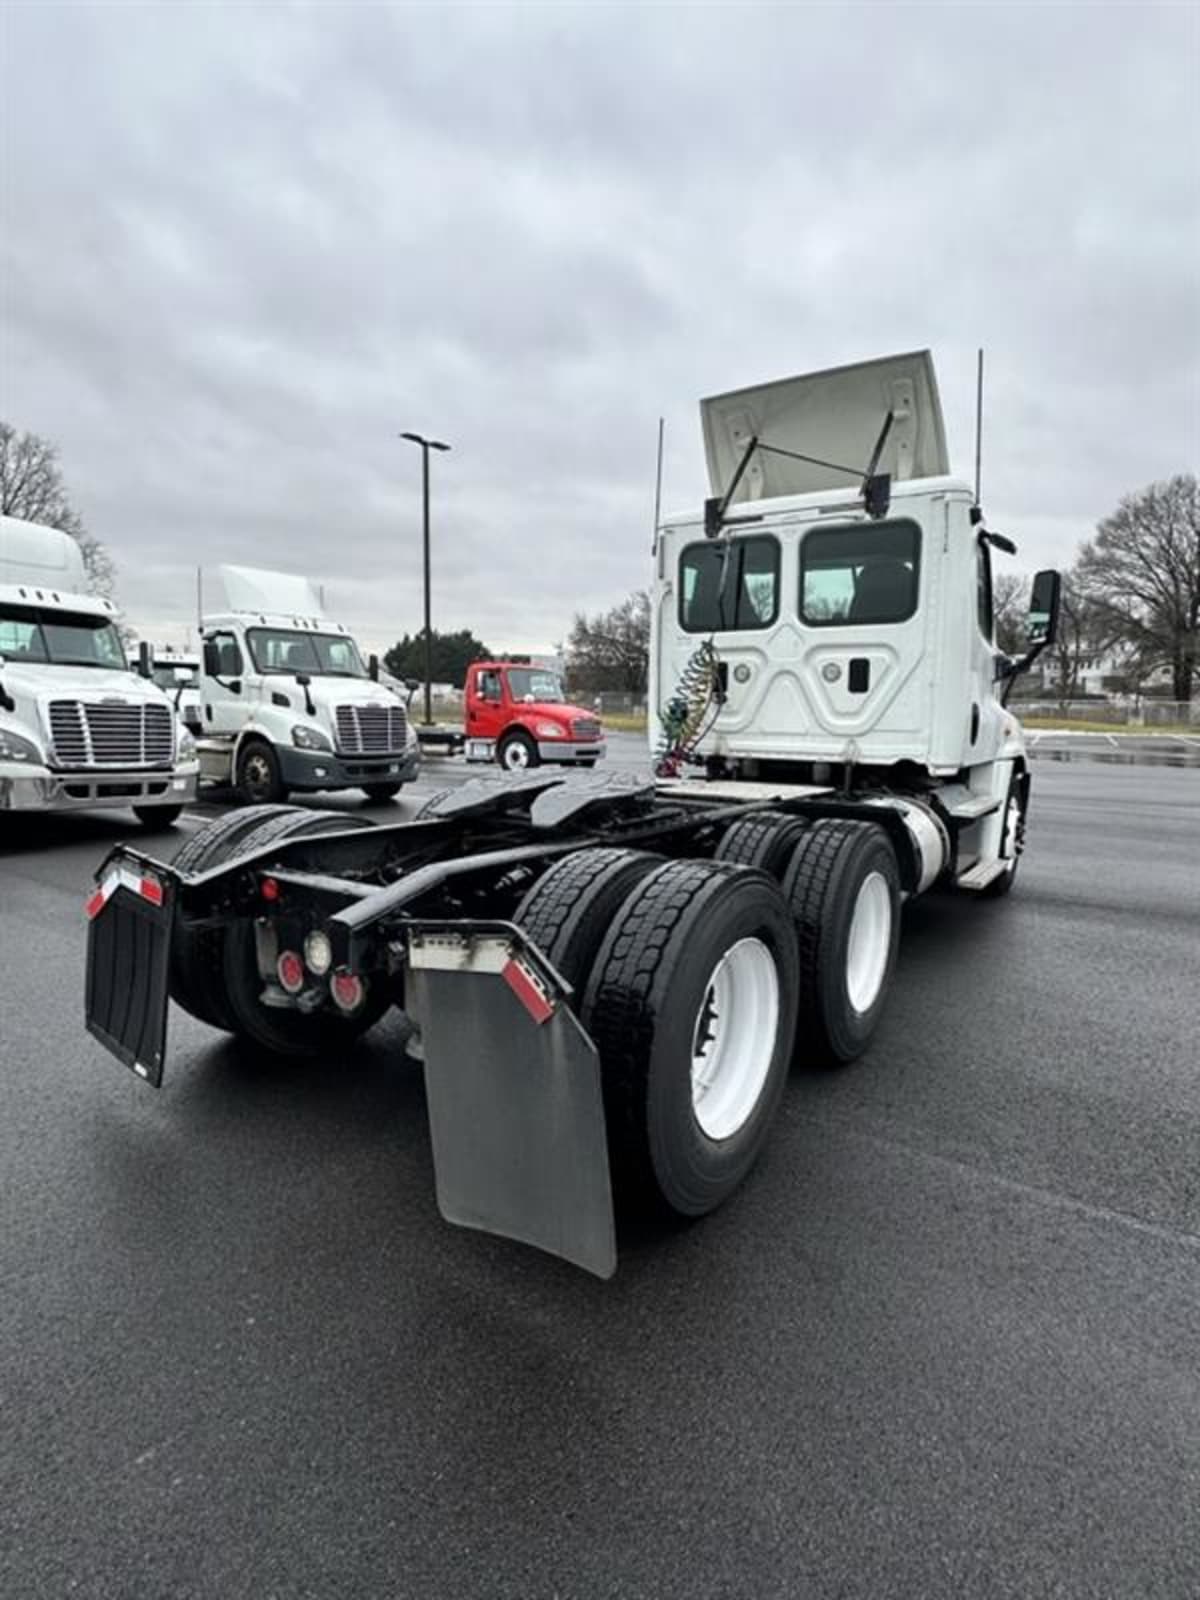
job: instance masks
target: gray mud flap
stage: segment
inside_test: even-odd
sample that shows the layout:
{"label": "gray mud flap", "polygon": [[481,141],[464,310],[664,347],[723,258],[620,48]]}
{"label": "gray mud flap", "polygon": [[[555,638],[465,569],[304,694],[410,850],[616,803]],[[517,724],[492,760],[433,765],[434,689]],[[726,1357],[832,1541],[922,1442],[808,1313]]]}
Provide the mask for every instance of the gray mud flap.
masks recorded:
{"label": "gray mud flap", "polygon": [[596,1049],[565,1001],[563,985],[513,927],[493,933],[413,932],[409,942],[408,1008],[421,1029],[439,1210],[447,1221],[528,1243],[607,1279],[616,1269],[616,1247],[599,1063]]}

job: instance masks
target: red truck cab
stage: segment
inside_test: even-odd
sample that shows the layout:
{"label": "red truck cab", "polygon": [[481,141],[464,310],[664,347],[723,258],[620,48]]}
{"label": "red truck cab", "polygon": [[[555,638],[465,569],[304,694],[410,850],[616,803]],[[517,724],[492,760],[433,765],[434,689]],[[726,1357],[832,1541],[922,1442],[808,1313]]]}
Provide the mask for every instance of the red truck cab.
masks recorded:
{"label": "red truck cab", "polygon": [[591,767],[606,753],[602,724],[596,714],[568,702],[557,670],[527,660],[478,661],[469,668],[465,689],[465,751],[468,761],[497,761],[504,769],[519,771],[547,761]]}

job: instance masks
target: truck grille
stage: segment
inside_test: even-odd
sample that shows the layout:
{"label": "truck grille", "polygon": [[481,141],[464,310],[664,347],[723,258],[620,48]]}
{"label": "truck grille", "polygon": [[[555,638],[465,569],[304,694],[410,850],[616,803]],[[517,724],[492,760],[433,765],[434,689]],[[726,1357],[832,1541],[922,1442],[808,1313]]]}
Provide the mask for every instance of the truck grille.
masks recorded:
{"label": "truck grille", "polygon": [[171,712],[166,706],[150,704],[86,703],[65,700],[50,703],[50,727],[57,765],[67,768],[170,766],[175,751]]}
{"label": "truck grille", "polygon": [[601,724],[598,719],[591,717],[580,717],[574,719],[572,726],[573,736],[577,739],[597,739],[601,733]]}
{"label": "truck grille", "polygon": [[341,705],[336,708],[336,726],[339,751],[348,755],[383,754],[402,753],[407,746],[407,721],[404,709],[398,705]]}

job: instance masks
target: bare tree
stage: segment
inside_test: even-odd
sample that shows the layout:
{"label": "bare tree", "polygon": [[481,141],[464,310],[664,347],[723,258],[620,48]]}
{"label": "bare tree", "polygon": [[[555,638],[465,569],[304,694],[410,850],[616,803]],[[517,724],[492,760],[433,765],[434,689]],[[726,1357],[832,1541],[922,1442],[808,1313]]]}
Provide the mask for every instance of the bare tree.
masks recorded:
{"label": "bare tree", "polygon": [[80,544],[91,592],[111,599],[116,568],[104,544],[86,531],[81,517],[70,504],[58,461],[58,451],[50,442],[33,433],[19,433],[9,424],[0,420],[0,513],[65,531]]}
{"label": "bare tree", "polygon": [[1024,648],[1024,629],[1029,586],[1029,579],[1021,573],[1003,572],[995,575],[993,581],[993,603],[994,635],[997,648],[1005,654],[1014,657],[1020,655]]}
{"label": "bare tree", "polygon": [[1136,656],[1143,671],[1161,665],[1170,668],[1175,700],[1190,700],[1200,662],[1200,486],[1194,474],[1181,474],[1123,498],[1115,512],[1099,524],[1096,537],[1082,547],[1077,571],[1078,590],[1093,605],[1106,631]]}
{"label": "bare tree", "polygon": [[581,691],[617,690],[643,695],[647,685],[649,658],[650,601],[648,592],[639,589],[609,611],[590,617],[581,612],[575,616],[567,643],[567,664],[572,683]]}
{"label": "bare tree", "polygon": [[1101,655],[1112,645],[1111,637],[1105,630],[1105,618],[1081,589],[1076,571],[1068,570],[1062,574],[1058,630],[1055,642],[1046,653],[1044,679],[1062,710],[1068,702],[1080,696],[1083,665],[1094,656]]}

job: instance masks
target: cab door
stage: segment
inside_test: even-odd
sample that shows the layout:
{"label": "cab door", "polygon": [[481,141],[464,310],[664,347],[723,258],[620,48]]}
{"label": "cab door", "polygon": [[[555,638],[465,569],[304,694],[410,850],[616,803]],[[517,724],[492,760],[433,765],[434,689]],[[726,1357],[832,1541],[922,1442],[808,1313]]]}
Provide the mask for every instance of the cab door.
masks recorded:
{"label": "cab door", "polygon": [[474,738],[498,739],[504,725],[503,686],[502,674],[494,668],[474,667],[470,670],[467,711],[467,736]]}
{"label": "cab door", "polygon": [[203,669],[201,679],[201,708],[203,731],[208,735],[236,734],[247,720],[245,672],[245,660],[240,640],[231,629],[218,629],[206,636],[203,643]]}

